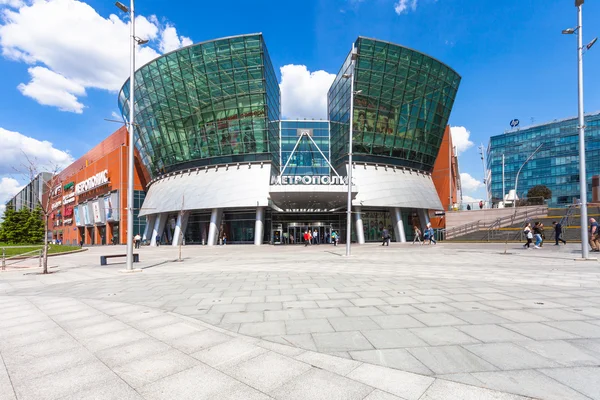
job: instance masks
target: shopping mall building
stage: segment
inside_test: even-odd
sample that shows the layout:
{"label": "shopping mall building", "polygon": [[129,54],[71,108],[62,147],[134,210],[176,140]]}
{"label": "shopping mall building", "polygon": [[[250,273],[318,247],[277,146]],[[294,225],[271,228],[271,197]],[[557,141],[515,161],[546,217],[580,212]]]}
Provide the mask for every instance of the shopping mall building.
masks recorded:
{"label": "shopping mall building", "polygon": [[[456,197],[456,185],[443,196],[436,191],[432,174],[444,137],[450,142],[447,124],[461,77],[446,65],[420,52],[391,43],[360,37],[355,42],[355,65],[352,69],[352,51],[347,55],[328,93],[328,120],[282,120],[280,92],[276,76],[262,34],[252,34],[213,40],[189,46],[164,55],[139,68],[136,73],[135,145],[143,165],[150,177],[139,216],[146,218],[144,237],[154,245],[157,240],[176,245],[182,240],[187,244],[195,243],[216,244],[225,236],[228,243],[300,243],[304,230],[317,231],[323,241],[334,231],[345,238],[348,168],[352,168],[353,239],[359,243],[380,240],[382,228],[388,229],[397,241],[411,239],[413,225],[424,225],[435,210],[445,210]],[[119,95],[119,106],[124,118],[129,120],[129,84],[127,80]],[[353,118],[353,164],[348,166],[350,118]],[[351,116],[351,78],[354,84],[354,112]],[[449,143],[442,157],[454,159]],[[450,167],[440,180],[454,180]]]}

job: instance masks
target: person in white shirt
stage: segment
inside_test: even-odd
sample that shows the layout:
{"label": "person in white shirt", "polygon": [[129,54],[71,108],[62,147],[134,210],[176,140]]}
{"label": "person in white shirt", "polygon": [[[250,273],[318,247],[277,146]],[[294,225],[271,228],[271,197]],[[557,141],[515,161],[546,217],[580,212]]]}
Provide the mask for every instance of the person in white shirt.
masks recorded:
{"label": "person in white shirt", "polygon": [[137,233],[134,237],[134,246],[136,249],[140,248],[141,242],[141,236],[138,234]]}

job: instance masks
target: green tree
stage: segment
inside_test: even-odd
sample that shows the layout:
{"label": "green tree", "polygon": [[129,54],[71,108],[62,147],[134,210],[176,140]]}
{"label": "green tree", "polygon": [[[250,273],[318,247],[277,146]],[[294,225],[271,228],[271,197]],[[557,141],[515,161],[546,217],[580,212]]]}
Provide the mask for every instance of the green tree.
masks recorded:
{"label": "green tree", "polygon": [[543,201],[552,198],[552,191],[547,186],[543,185],[537,185],[530,188],[527,193],[528,203],[531,204],[543,204]]}
{"label": "green tree", "polygon": [[35,208],[31,213],[26,223],[26,239],[27,243],[42,243],[44,236],[44,228],[43,213],[41,208],[39,204]]}
{"label": "green tree", "polygon": [[17,225],[17,213],[14,209],[10,203],[6,205],[6,208],[4,214],[4,220],[1,227],[0,232],[0,241],[10,243],[16,243],[17,233],[16,229]]}

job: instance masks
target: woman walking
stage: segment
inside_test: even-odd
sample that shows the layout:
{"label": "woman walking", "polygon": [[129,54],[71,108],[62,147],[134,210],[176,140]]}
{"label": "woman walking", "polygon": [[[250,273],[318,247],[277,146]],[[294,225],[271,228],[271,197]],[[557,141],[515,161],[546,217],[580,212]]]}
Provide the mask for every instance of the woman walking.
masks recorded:
{"label": "woman walking", "polygon": [[414,228],[414,233],[413,243],[414,245],[417,240],[422,246],[423,242],[421,240],[421,234],[422,234],[419,228],[415,225]]}
{"label": "woman walking", "polygon": [[529,223],[528,222],[524,229],[523,233],[525,237],[527,242],[522,246],[525,248],[530,249],[530,246],[532,242],[533,236],[532,232],[531,231],[531,224]]}
{"label": "woman walking", "polygon": [[534,248],[539,249],[542,242],[543,241],[542,236],[542,229],[540,222],[536,222],[533,228],[533,233],[536,240],[535,243]]}

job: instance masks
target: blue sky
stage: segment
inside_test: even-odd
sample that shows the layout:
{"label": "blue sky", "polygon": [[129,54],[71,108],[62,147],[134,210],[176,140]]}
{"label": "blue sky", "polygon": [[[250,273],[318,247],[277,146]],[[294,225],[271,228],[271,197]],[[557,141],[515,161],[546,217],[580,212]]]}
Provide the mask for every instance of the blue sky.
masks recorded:
{"label": "blue sky", "polygon": [[[561,36],[561,29],[576,26],[576,10],[572,0],[514,0],[492,1],[456,0],[373,0],[273,1],[181,2],[137,0],[136,12],[145,19],[138,24],[140,34],[153,39],[139,59],[145,61],[168,50],[190,43],[244,33],[263,32],[273,64],[281,80],[280,68],[286,66],[286,85],[304,88],[309,104],[302,105],[290,95],[284,95],[284,113],[324,114],[322,97],[326,91],[331,74],[336,73],[355,38],[360,35],[390,41],[419,50],[446,63],[463,77],[450,119],[450,126],[462,127],[460,170],[475,179],[465,178],[465,194],[476,198],[484,195],[482,184],[483,170],[476,146],[508,128],[510,119],[517,118],[525,125],[576,115],[576,36]],[[117,111],[116,90],[127,77],[128,54],[126,21],[112,1],[89,0],[83,3],[73,0],[49,0],[32,3],[21,0],[0,0],[3,17],[0,23],[0,94],[0,143],[9,143],[0,162],[0,197],[5,197],[22,183],[22,178],[11,168],[19,163],[18,152],[24,149],[40,159],[59,164],[80,156],[116,129],[118,125],[103,121]],[[600,110],[600,64],[599,44],[585,56],[586,83],[586,112]],[[584,6],[584,43],[600,34],[600,3],[588,0]]]}

